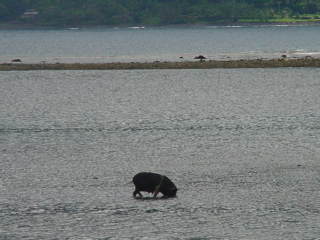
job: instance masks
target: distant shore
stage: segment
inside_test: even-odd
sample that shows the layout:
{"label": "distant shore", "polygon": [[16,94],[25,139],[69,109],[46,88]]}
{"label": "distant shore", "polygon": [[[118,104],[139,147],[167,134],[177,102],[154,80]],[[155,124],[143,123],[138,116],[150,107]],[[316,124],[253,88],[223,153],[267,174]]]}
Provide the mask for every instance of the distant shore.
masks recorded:
{"label": "distant shore", "polygon": [[[145,27],[185,27],[208,26],[222,26],[220,27],[227,26],[259,26],[263,25],[268,26],[275,26],[286,25],[293,26],[298,25],[296,26],[304,25],[308,26],[309,25],[320,25],[320,20],[298,20],[294,21],[268,21],[264,22],[252,21],[227,22],[207,23],[183,24],[171,25],[146,25]],[[8,30],[41,29],[67,29],[76,27],[77,28],[120,28],[133,27],[130,25],[85,25],[81,24],[76,26],[74,25],[59,25],[55,26],[51,25],[43,25],[33,24],[14,22],[8,22],[6,23],[0,23],[0,30]]]}
{"label": "distant shore", "polygon": [[202,69],[225,68],[268,68],[291,67],[320,67],[320,58],[305,57],[307,58],[290,59],[286,58],[272,59],[233,60],[212,60],[172,62],[162,62],[158,61],[152,62],[133,62],[127,63],[123,62],[105,63],[37,63],[33,64],[23,63],[8,63],[0,64],[0,71],[17,71],[40,70],[119,70],[142,69]]}

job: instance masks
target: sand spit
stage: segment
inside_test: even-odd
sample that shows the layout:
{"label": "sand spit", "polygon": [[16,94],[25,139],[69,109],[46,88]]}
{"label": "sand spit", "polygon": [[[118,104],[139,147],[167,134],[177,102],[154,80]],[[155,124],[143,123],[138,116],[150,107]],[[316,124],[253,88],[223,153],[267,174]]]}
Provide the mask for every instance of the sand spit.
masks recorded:
{"label": "sand spit", "polygon": [[320,67],[320,58],[305,57],[307,58],[290,59],[290,58],[269,59],[237,60],[232,60],[224,61],[220,60],[194,61],[170,62],[133,62],[127,63],[123,62],[105,63],[39,63],[31,64],[20,62],[22,63],[10,63],[0,64],[0,71],[11,71],[42,70],[119,70],[142,69],[201,69],[224,68],[265,68],[288,67]]}

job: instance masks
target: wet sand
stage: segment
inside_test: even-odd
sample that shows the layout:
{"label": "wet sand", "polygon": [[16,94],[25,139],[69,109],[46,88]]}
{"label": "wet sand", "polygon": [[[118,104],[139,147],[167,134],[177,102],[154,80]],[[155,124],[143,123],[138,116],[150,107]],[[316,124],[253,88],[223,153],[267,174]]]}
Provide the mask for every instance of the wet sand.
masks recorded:
{"label": "wet sand", "polygon": [[[262,69],[247,69],[100,71],[10,71],[0,73],[1,116],[0,133],[0,191],[1,239],[53,240],[60,239],[144,239],[189,240],[193,239],[264,240],[319,239],[320,202],[319,198],[320,170],[320,122],[319,105],[320,101],[319,68],[284,68]],[[146,170],[166,175],[179,187],[177,198],[164,200],[148,200],[149,194],[142,193],[147,199],[139,200],[131,198],[134,187],[130,182],[135,173]]]}
{"label": "wet sand", "polygon": [[238,60],[212,60],[200,61],[164,62],[157,61],[153,62],[132,62],[128,63],[124,62],[104,63],[22,63],[8,63],[0,64],[0,71],[37,70],[118,70],[141,69],[201,69],[224,68],[266,68],[289,67],[320,67],[320,58],[305,57],[307,58],[302,58],[292,59],[288,58],[270,59],[252,59],[246,60],[242,59]]}

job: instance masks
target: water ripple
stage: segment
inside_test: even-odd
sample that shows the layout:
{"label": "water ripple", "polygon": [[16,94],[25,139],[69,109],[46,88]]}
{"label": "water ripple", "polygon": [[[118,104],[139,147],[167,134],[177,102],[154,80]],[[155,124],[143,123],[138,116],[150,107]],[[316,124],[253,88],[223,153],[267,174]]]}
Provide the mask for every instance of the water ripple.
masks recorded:
{"label": "water ripple", "polygon": [[186,132],[191,131],[227,131],[232,132],[255,131],[275,131],[286,130],[290,131],[299,130],[320,130],[320,117],[297,116],[291,117],[283,117],[271,116],[273,117],[255,118],[245,119],[237,117],[230,118],[214,119],[210,118],[190,120],[182,120],[156,121],[152,122],[148,121],[133,123],[111,124],[110,126],[78,127],[62,127],[56,128],[26,127],[16,128],[4,127],[0,128],[0,133],[42,133],[51,132],[62,133],[97,132],[108,132],[112,133],[123,132],[161,131],[182,131]]}

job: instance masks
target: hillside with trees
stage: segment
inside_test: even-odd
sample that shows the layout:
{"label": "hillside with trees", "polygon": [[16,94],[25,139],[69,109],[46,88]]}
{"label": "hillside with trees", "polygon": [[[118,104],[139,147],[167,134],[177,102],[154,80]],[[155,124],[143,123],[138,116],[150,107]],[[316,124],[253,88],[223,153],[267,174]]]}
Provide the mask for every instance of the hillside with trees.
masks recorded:
{"label": "hillside with trees", "polygon": [[102,25],[157,25],[180,24],[211,24],[237,22],[261,22],[284,21],[316,21],[320,16],[320,0],[0,0],[0,23],[24,23],[43,26]]}

